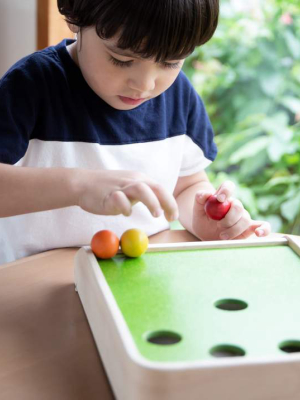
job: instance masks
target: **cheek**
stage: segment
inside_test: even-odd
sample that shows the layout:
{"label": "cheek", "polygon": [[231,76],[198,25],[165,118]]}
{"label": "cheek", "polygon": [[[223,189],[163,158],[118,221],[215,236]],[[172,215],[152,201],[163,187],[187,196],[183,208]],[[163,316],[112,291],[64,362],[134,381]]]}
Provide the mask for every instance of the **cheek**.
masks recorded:
{"label": "cheek", "polygon": [[108,61],[101,58],[96,58],[88,54],[86,57],[82,54],[80,62],[80,66],[84,77],[87,81],[93,88],[97,88],[101,90],[108,88],[112,89],[119,86],[120,78],[120,74],[116,73],[113,66]]}
{"label": "cheek", "polygon": [[166,70],[159,78],[157,82],[156,86],[159,90],[163,90],[163,91],[170,87],[176,79],[180,71],[180,69],[175,69],[177,70]]}

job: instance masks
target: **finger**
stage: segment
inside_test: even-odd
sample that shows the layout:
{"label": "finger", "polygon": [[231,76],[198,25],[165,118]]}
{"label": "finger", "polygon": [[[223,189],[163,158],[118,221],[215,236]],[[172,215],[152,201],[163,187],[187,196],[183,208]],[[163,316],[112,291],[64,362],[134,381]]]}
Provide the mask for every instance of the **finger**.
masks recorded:
{"label": "finger", "polygon": [[204,191],[200,191],[196,193],[195,197],[195,201],[203,208],[205,204],[208,199],[213,193],[214,192]]}
{"label": "finger", "polygon": [[177,220],[179,217],[179,212],[177,203],[173,195],[166,190],[160,185],[155,183],[149,183],[150,188],[154,192],[158,199],[162,208],[164,211],[166,219],[171,222],[172,221]]}
{"label": "finger", "polygon": [[224,218],[219,221],[219,226],[223,228],[229,228],[234,225],[240,220],[244,213],[247,213],[250,221],[250,217],[248,213],[244,208],[242,203],[237,199],[235,199],[231,202],[231,206]]}
{"label": "finger", "polygon": [[108,206],[109,210],[109,213],[107,214],[114,215],[122,214],[126,216],[130,216],[132,211],[132,205],[130,201],[125,194],[121,191],[115,191],[108,196],[105,201],[105,210]]}
{"label": "finger", "polygon": [[194,201],[193,211],[194,215],[197,215],[202,216],[206,215],[205,208],[204,209],[205,204],[209,197],[213,194],[212,192],[204,191],[200,191],[196,193]]}
{"label": "finger", "polygon": [[227,229],[223,230],[220,233],[220,238],[223,240],[228,240],[236,238],[239,236],[243,235],[249,228],[251,224],[251,219],[249,214],[245,209],[241,217],[234,225]]}
{"label": "finger", "polygon": [[142,202],[149,210],[154,217],[158,217],[163,213],[162,208],[159,199],[153,191],[146,183],[142,182],[136,182],[124,188],[123,187],[123,192],[127,197],[130,201],[132,203],[138,202]]}
{"label": "finger", "polygon": [[235,184],[231,181],[226,181],[224,182],[223,182],[216,192],[217,197],[218,201],[223,202],[230,198],[232,195],[235,189]]}
{"label": "finger", "polygon": [[268,236],[271,232],[271,226],[268,222],[264,221],[253,221],[253,225],[251,227],[254,231],[255,235],[259,237],[263,237]]}
{"label": "finger", "polygon": [[264,237],[269,235],[271,231],[271,227],[269,223],[264,221],[253,221],[252,219],[250,227],[247,229],[240,235],[234,238],[237,239],[245,239],[253,235],[254,234],[259,237]]}

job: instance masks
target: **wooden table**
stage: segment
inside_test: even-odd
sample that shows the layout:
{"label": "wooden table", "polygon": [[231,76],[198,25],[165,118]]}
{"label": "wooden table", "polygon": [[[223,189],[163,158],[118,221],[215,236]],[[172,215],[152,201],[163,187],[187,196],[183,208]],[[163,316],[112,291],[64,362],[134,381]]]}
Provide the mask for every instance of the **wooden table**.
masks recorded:
{"label": "wooden table", "polygon": [[[78,296],[74,289],[73,260],[78,248],[68,248],[49,251],[0,266],[0,400],[94,400],[109,400],[114,398],[82,307]],[[198,240],[186,231],[165,231],[152,237],[150,243],[192,241]]]}

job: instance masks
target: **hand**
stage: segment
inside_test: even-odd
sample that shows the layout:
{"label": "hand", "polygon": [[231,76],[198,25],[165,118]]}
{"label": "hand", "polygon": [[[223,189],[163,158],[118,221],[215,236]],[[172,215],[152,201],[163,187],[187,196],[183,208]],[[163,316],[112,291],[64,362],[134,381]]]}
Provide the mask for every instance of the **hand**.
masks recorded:
{"label": "hand", "polygon": [[[244,208],[242,204],[239,200],[230,198],[234,190],[234,184],[228,180],[220,186],[216,193],[205,191],[196,192],[193,213],[193,230],[195,235],[202,240],[217,240],[244,239],[254,234],[259,237],[267,236],[271,230],[270,224],[263,221],[256,221],[252,220],[248,212]],[[212,194],[216,194],[220,202],[227,200],[231,202],[231,206],[230,209],[224,218],[218,221],[213,220],[208,217],[205,212],[204,207],[206,201]]]}
{"label": "hand", "polygon": [[159,217],[164,211],[165,217],[169,222],[178,218],[178,207],[173,195],[168,192],[160,185],[152,179],[144,174],[131,171],[108,171],[76,169],[75,186],[76,184],[76,205],[80,206],[82,209],[91,213],[102,215],[115,215],[122,214],[129,217],[132,211],[132,206],[138,202],[142,202],[149,210],[154,217]]}

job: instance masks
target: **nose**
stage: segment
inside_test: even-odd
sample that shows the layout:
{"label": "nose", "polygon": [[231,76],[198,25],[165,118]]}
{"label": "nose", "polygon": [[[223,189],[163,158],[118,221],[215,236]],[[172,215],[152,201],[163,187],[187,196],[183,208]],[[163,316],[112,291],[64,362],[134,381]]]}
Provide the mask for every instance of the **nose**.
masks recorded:
{"label": "nose", "polygon": [[150,92],[154,90],[156,77],[153,71],[141,71],[140,73],[136,73],[130,78],[128,82],[128,86],[132,89],[142,93],[143,92]]}

